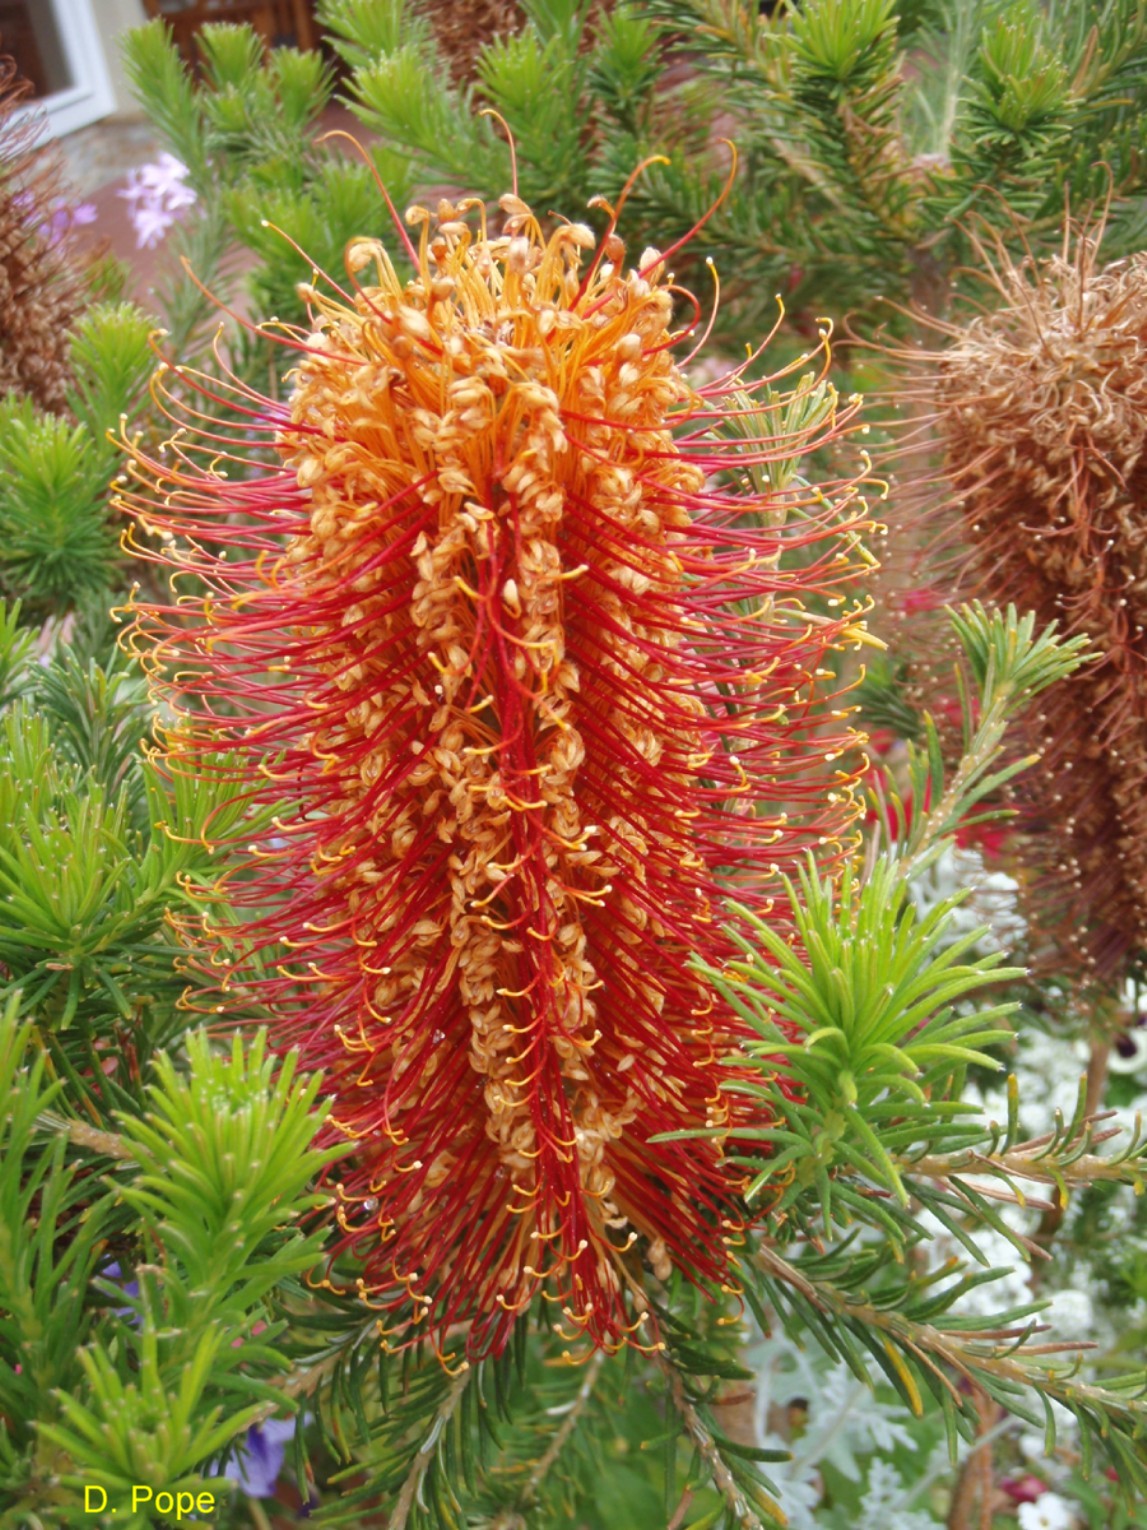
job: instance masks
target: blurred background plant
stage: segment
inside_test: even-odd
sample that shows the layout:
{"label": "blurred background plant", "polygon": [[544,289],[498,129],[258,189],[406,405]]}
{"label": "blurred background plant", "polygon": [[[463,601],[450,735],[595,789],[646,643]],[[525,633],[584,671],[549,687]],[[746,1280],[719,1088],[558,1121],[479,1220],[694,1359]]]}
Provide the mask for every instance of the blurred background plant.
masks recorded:
{"label": "blurred background plant", "polygon": [[[594,195],[613,200],[637,163],[657,155],[626,201],[630,244],[664,249],[705,219],[678,267],[689,285],[698,286],[697,265],[712,256],[721,272],[719,332],[735,339],[772,320],[776,293],[782,294],[792,323],[808,334],[820,315],[845,316],[865,333],[890,316],[887,302],[946,310],[956,273],[969,254],[966,225],[974,212],[1018,247],[1055,247],[1066,194],[1078,208],[1114,190],[1110,255],[1128,253],[1146,242],[1142,124],[1147,87],[1147,14],[1139,0],[1030,4],[1025,0],[911,0],[832,0],[759,6],[740,0],[658,0],[602,6],[583,0],[521,0],[519,24],[481,46],[469,75],[452,82],[424,8],[402,0],[323,0],[320,12],[350,70],[346,90],[356,116],[379,142],[404,158],[420,185],[460,185],[493,198],[510,180],[505,133],[475,107],[495,107],[513,134],[521,194],[537,208],[583,208]],[[713,211],[729,173],[729,141],[736,145],[738,168],[726,199]]]}
{"label": "blurred background plant", "polygon": [[[695,1290],[646,1249],[634,1273],[666,1346],[568,1365],[544,1307],[519,1324],[509,1353],[450,1376],[430,1353],[381,1353],[374,1315],[354,1297],[315,1284],[332,1219],[318,1184],[321,1086],[270,1060],[261,1039],[199,1032],[210,997],[184,935],[218,869],[208,846],[240,809],[213,780],[170,782],[148,757],[165,722],[107,616],[142,573],[121,554],[111,429],[159,443],[171,428],[146,388],[153,320],[118,299],[113,274],[71,265],[56,186],[22,140],[0,139],[0,712],[0,971],[7,1007],[0,1035],[0,1526],[133,1523],[83,1512],[84,1482],[218,1489],[221,1528],[296,1523],[614,1529],[882,1524],[887,1530],[1147,1526],[1141,1360],[1147,1333],[1147,1218],[1137,1117],[1147,1106],[1147,1050],[1138,926],[1099,980],[1066,955],[1049,961],[1019,826],[995,815],[1048,785],[1028,702],[1057,718],[1086,692],[1139,724],[1141,688],[1104,629],[1080,619],[1067,584],[1032,594],[1031,504],[999,508],[1001,532],[960,581],[950,577],[989,468],[973,426],[1005,412],[974,398],[985,334],[1006,349],[1032,324],[1031,354],[1077,312],[1097,334],[1088,282],[1128,282],[1147,238],[1143,145],[1147,9],[1140,0],[1095,3],[675,0],[417,6],[409,0],[323,0],[327,52],[267,51],[249,27],[205,26],[200,76],[187,72],[158,21],[129,37],[126,66],[169,155],[133,197],[171,261],[156,300],[165,356],[281,394],[289,386],[239,313],[302,324],[312,263],[338,272],[347,240],[386,227],[374,170],[400,210],[415,193],[500,195],[512,182],[502,117],[514,136],[520,195],[542,211],[598,221],[643,158],[622,219],[629,248],[668,248],[698,229],[673,264],[695,285],[706,256],[721,272],[716,359],[788,315],[772,357],[807,352],[825,313],[869,339],[887,322],[901,349],[949,319],[938,354],[910,368],[910,396],[872,416],[908,425],[889,462],[946,509],[945,538],[917,529],[921,491],[893,487],[881,514],[911,546],[919,581],[885,591],[871,627],[895,644],[859,693],[877,736],[866,847],[846,878],[830,882],[813,865],[791,899],[798,941],[738,921],[744,960],[708,975],[760,1029],[740,1063],[768,1124],[740,1145],[765,1217],[742,1254],[743,1299]],[[1002,454],[1039,462],[1054,527],[1070,485],[1101,497],[1078,529],[1078,558],[1104,569],[1100,608],[1137,567],[1142,467],[1100,445],[1081,472],[1046,450],[1069,432],[1036,406],[1016,412]],[[1099,393],[1139,397],[1145,344],[1133,302],[1111,316],[1125,352],[1094,345],[1079,364]],[[1111,198],[1102,252],[1059,264],[1064,210]],[[976,593],[1022,613],[971,609],[937,648],[920,617],[939,600]],[[790,444],[788,457],[745,466],[761,491],[829,476]],[[359,121],[366,157],[312,135],[340,88]],[[902,377],[895,356],[849,350],[842,387]],[[828,403],[809,388],[787,422],[778,407],[745,436],[803,430]],[[1022,618],[1028,608],[1082,636],[1058,647]],[[234,417],[238,395],[224,387],[212,408]]]}

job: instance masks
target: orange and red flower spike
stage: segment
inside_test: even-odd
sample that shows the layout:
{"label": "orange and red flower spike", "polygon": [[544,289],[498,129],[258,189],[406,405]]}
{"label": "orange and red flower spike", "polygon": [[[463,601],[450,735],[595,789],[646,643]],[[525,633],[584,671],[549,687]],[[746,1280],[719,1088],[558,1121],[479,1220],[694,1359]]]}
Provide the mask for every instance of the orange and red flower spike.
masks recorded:
{"label": "orange and red flower spike", "polygon": [[[604,1347],[627,1342],[640,1320],[625,1290],[628,1249],[707,1281],[727,1280],[741,1183],[712,1137],[651,1144],[657,1133],[745,1125],[746,1101],[722,1091],[726,1052],[746,1027],[697,980],[689,958],[724,959],[723,897],[761,909],[811,849],[823,862],[839,854],[854,813],[847,772],[832,764],[855,734],[827,704],[828,650],[858,636],[856,529],[867,513],[850,488],[757,493],[747,470],[821,445],[847,426],[851,408],[811,432],[732,441],[721,434],[742,376],[694,393],[673,359],[672,288],[655,251],[626,275],[616,234],[587,262],[593,234],[565,224],[548,237],[514,196],[500,238],[473,231],[463,206],[407,215],[420,234],[413,279],[401,281],[379,240],[351,244],[348,288],[308,289],[313,332],[282,337],[299,352],[284,405],[228,385],[240,429],[215,425],[184,404],[200,435],[177,436],[167,464],[137,454],[127,507],[162,543],[161,562],[196,575],[201,593],[138,608],[160,689],[182,719],[165,740],[170,771],[222,773],[274,827],[243,830],[226,891],[247,943],[226,986],[264,1004],[280,1043],[327,1073],[337,1127],[359,1145],[339,1188],[344,1244],[361,1260],[362,1290],[398,1343],[428,1331],[440,1345],[464,1327],[468,1354],[497,1351],[539,1290],[560,1307],[568,1330]],[[805,612],[812,591],[840,614]]]}

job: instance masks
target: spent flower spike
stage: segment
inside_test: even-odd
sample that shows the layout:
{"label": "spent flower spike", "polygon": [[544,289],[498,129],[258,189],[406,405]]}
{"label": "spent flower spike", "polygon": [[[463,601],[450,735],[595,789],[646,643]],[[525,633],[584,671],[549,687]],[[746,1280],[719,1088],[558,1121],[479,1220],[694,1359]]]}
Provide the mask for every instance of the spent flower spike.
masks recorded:
{"label": "spent flower spike", "polygon": [[478,201],[411,209],[399,234],[413,273],[403,280],[381,238],[358,238],[346,251],[347,280],[307,284],[311,329],[266,328],[296,359],[282,402],[174,367],[156,385],[180,431],[163,461],[132,445],[134,486],[122,499],[146,537],[136,551],[172,570],[173,598],[138,607],[136,640],[177,723],[165,736],[166,769],[227,779],[252,812],[228,842],[227,896],[246,919],[241,938],[218,929],[223,1007],[261,1002],[276,1019],[277,1041],[327,1073],[337,1130],[358,1144],[336,1187],[344,1248],[360,1260],[360,1288],[392,1345],[430,1335],[442,1350],[478,1355],[503,1348],[518,1315],[543,1291],[568,1337],[604,1347],[658,1342],[632,1291],[635,1259],[711,1283],[732,1281],[743,1183],[713,1136],[651,1145],[657,1133],[708,1128],[734,1136],[748,1106],[722,1090],[725,1052],[744,1024],[689,965],[696,951],[718,963],[732,950],[721,907],[727,894],[764,916],[810,850],[827,866],[846,854],[857,811],[846,753],[857,738],[825,661],[834,648],[863,641],[866,506],[853,483],[760,492],[746,469],[822,446],[848,430],[857,406],[836,407],[803,432],[745,420],[745,369],[694,392],[672,355],[697,319],[675,332],[668,257],[648,250],[628,272],[614,214],[606,236],[563,222],[549,235],[517,195],[503,197],[504,232],[490,235]]}
{"label": "spent flower spike", "polygon": [[[1086,635],[1093,660],[1047,691],[1025,723],[1027,745],[1041,752],[1041,764],[1016,789],[1017,818],[1006,848],[1030,866],[1021,883],[1029,916],[1040,931],[1040,962],[1121,986],[1147,940],[1147,739],[1144,717],[1146,608],[1140,531],[1145,509],[1143,464],[1147,432],[1147,254],[1102,262],[1103,218],[1086,226],[1066,225],[1060,254],[1047,259],[1013,259],[1002,239],[972,240],[991,301],[976,300],[960,323],[926,320],[948,343],[930,357],[918,348],[897,353],[921,379],[904,387],[901,401],[929,408],[943,454],[943,472],[912,468],[901,482],[904,500],[937,519],[924,536],[938,599],[974,588],[996,605],[1032,612],[1041,624],[1061,622],[1067,635]],[[915,587],[900,599],[906,613],[921,592]],[[922,651],[918,630],[911,646],[917,664]]]}

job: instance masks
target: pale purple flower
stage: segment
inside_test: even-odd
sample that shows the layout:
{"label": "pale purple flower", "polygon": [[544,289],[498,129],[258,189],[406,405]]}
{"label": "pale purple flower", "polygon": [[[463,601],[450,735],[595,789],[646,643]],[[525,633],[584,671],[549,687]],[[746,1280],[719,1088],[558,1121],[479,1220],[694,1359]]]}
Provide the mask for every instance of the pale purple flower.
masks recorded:
{"label": "pale purple flower", "polygon": [[125,186],[116,194],[129,202],[129,216],[136,234],[138,248],[150,248],[160,243],[180,215],[197,200],[195,191],[187,182],[188,168],[166,150],[154,161],[135,168],[127,174]]}
{"label": "pale purple flower", "polygon": [[97,209],[93,203],[81,203],[71,207],[62,200],[56,203],[48,219],[43,226],[49,243],[55,246],[76,227],[93,223],[97,217]]}
{"label": "pale purple flower", "polygon": [[188,168],[174,156],[165,151],[154,161],[137,168],[138,183],[147,194],[165,201],[173,210],[192,205],[196,199],[195,191],[187,184]]}
{"label": "pale purple flower", "polygon": [[138,249],[153,248],[162,242],[168,231],[177,220],[160,205],[148,203],[140,203],[133,208],[130,215],[133,226],[136,232]]}

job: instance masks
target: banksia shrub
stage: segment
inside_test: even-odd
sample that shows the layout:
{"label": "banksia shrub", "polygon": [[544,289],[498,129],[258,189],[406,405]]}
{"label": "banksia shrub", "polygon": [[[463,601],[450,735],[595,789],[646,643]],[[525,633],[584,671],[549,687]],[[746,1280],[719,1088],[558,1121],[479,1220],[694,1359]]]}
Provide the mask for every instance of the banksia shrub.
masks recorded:
{"label": "banksia shrub", "polygon": [[43,409],[62,410],[71,376],[68,361],[70,327],[83,304],[83,284],[69,258],[65,241],[52,239],[49,220],[59,189],[53,161],[35,143],[37,124],[26,119],[16,121],[15,112],[29,91],[11,59],[0,57],[0,395],[11,390],[28,396]]}
{"label": "banksia shrub", "polygon": [[[178,722],[164,737],[169,771],[228,777],[251,811],[218,891],[243,920],[241,939],[219,923],[220,1008],[264,1005],[280,1043],[327,1073],[336,1127],[358,1144],[336,1188],[344,1251],[360,1260],[361,1286],[395,1345],[428,1332],[445,1353],[465,1325],[470,1355],[501,1349],[517,1316],[542,1289],[565,1332],[601,1346],[657,1342],[631,1293],[644,1256],[659,1275],[728,1281],[742,1184],[721,1148],[752,1115],[747,1099],[722,1092],[729,1043],[754,1032],[697,977],[690,958],[722,963],[736,947],[722,920],[726,894],[767,917],[782,881],[812,854],[829,867],[843,854],[855,812],[842,755],[854,738],[825,658],[862,635],[854,588],[866,511],[852,484],[812,488],[793,471],[794,458],[846,431],[854,409],[819,408],[795,430],[789,396],[768,393],[757,426],[737,376],[694,393],[673,356],[673,289],[665,257],[650,250],[626,273],[621,239],[563,223],[548,237],[520,198],[506,195],[502,235],[488,235],[480,203],[410,210],[412,277],[403,281],[379,238],[350,244],[345,285],[319,276],[307,290],[311,332],[268,331],[297,354],[289,397],[279,404],[232,386],[237,429],[210,424],[194,390],[222,397],[219,384],[173,369],[168,408],[188,426],[162,461],[136,452],[126,505],[161,550],[177,599],[139,605],[136,638]],[[708,1128],[714,1135],[652,1144],[655,1134]]]}
{"label": "banksia shrub", "polygon": [[1147,465],[1147,255],[1101,265],[1098,238],[1083,232],[1054,259],[1019,263],[982,252],[991,282],[991,306],[968,323],[948,329],[949,345],[933,362],[934,421],[943,453],[946,536],[965,549],[958,582],[1087,638],[1099,661],[1084,666],[1043,696],[1029,742],[1042,751],[1041,767],[1024,778],[1017,845],[1032,860],[1035,934],[1053,936],[1060,955],[1102,980],[1116,977],[1147,940]]}

